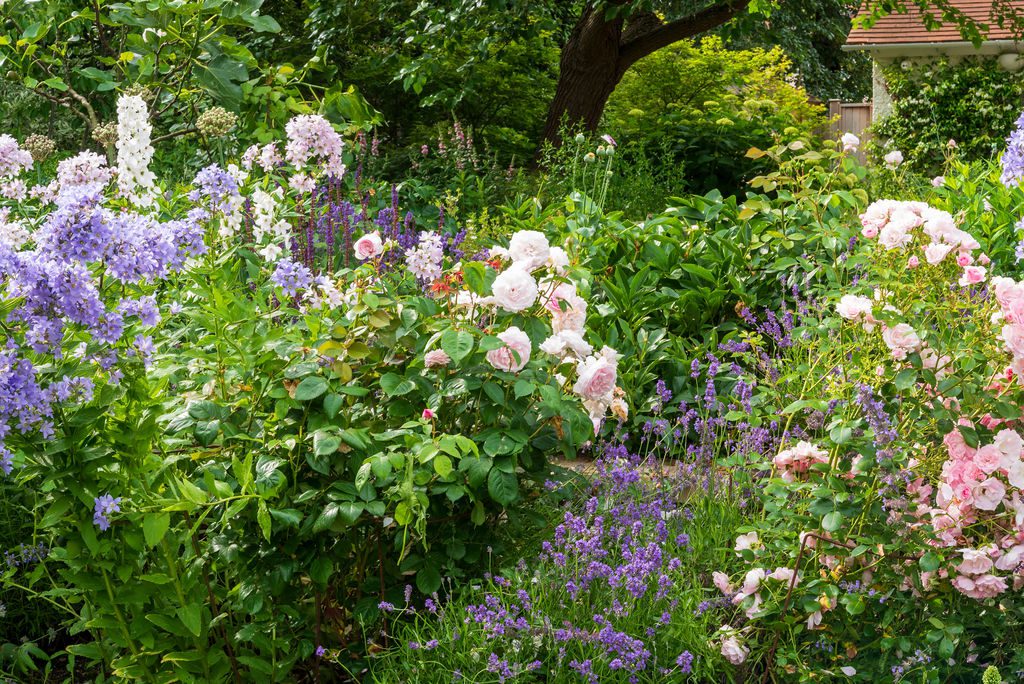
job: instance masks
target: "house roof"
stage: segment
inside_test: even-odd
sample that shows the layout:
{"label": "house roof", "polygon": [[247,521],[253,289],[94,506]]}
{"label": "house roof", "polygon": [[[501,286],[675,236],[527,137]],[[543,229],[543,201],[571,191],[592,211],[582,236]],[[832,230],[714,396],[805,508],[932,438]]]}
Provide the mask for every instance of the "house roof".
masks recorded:
{"label": "house roof", "polygon": [[[876,21],[871,28],[854,28],[849,32],[847,46],[892,45],[932,43],[962,43],[964,39],[956,25],[945,23],[937,29],[929,31],[925,27],[921,11],[915,7],[911,7],[904,13],[896,13],[885,16]],[[1010,28],[1001,28],[996,19],[996,12],[993,7],[994,0],[954,0],[951,4],[977,23],[988,25],[989,29],[986,36],[988,40],[1013,40],[1015,36]],[[1006,4],[1018,11],[1024,16],[1024,0],[1009,0]]]}

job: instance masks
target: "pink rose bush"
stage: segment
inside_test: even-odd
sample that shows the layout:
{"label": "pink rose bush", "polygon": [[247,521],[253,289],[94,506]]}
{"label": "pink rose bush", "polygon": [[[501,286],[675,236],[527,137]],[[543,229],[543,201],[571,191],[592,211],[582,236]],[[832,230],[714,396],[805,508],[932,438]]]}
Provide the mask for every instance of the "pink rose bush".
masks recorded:
{"label": "pink rose bush", "polygon": [[[737,618],[712,642],[729,661],[744,662],[741,646],[770,648],[776,631],[790,629],[780,616],[799,617],[804,630],[831,638],[895,614],[927,623],[937,605],[955,605],[961,614],[979,615],[1017,604],[1024,585],[1024,381],[1024,283],[1000,274],[999,264],[984,253],[980,241],[950,213],[921,202],[882,200],[870,204],[860,215],[852,256],[854,283],[833,289],[821,319],[808,312],[787,339],[786,364],[794,369],[784,385],[776,376],[788,367],[766,368],[769,346],[764,327],[735,346],[738,358],[750,361],[753,377],[741,376],[743,387],[771,386],[759,396],[778,403],[761,420],[779,420],[780,441],[759,466],[763,520],[750,524],[734,541],[743,566],[728,573],[717,567],[709,581],[724,601],[737,608]],[[853,672],[868,671],[852,652],[835,659]],[[953,638],[931,653],[946,658],[958,647]]]}

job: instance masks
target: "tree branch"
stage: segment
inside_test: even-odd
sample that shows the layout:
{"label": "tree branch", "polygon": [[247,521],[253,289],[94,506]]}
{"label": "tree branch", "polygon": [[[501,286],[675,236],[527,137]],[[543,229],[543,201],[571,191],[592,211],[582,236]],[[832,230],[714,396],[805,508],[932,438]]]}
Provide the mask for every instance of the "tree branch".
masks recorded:
{"label": "tree branch", "polygon": [[751,0],[737,0],[714,5],[691,15],[666,23],[661,23],[658,27],[639,34],[622,44],[620,50],[619,71],[623,72],[640,59],[662,48],[724,24],[746,9]]}

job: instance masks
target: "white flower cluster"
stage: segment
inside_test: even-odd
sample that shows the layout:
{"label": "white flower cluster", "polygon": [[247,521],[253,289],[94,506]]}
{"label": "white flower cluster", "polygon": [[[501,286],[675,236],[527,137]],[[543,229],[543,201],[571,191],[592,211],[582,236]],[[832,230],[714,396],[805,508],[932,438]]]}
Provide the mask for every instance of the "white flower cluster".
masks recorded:
{"label": "white flower cluster", "polygon": [[260,254],[269,262],[275,262],[283,252],[290,232],[290,227],[286,220],[274,220],[278,202],[283,197],[283,192],[280,187],[271,192],[267,192],[260,188],[254,189],[251,197],[253,212],[253,235],[254,243],[258,245],[269,239],[266,245],[260,250]]}
{"label": "white flower cluster", "polygon": [[118,185],[121,193],[137,206],[146,207],[153,205],[156,196],[155,175],[149,168],[154,152],[151,142],[152,129],[148,119],[148,108],[143,98],[137,95],[122,95],[117,102],[118,120],[117,126],[118,138],[116,145],[118,152]]}
{"label": "white flower cluster", "polygon": [[442,274],[443,252],[441,237],[435,232],[425,232],[420,232],[418,245],[406,252],[406,264],[408,269],[421,281],[428,284],[438,280]]}

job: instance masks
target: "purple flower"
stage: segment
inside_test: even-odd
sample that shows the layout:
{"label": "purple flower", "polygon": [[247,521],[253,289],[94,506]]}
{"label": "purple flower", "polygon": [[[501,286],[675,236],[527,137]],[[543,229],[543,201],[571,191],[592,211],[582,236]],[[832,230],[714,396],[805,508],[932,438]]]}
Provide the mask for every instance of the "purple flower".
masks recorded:
{"label": "purple flower", "polygon": [[119,497],[115,498],[108,494],[104,494],[94,499],[94,513],[93,522],[102,531],[106,531],[110,526],[110,521],[108,516],[112,513],[121,511],[119,505],[123,498]]}
{"label": "purple flower", "polygon": [[274,273],[271,277],[271,281],[280,288],[287,297],[295,297],[299,291],[307,289],[312,283],[312,272],[304,265],[285,258],[278,262]]}
{"label": "purple flower", "polygon": [[326,655],[328,651],[322,645],[318,645],[315,652],[316,657],[322,657]]}

